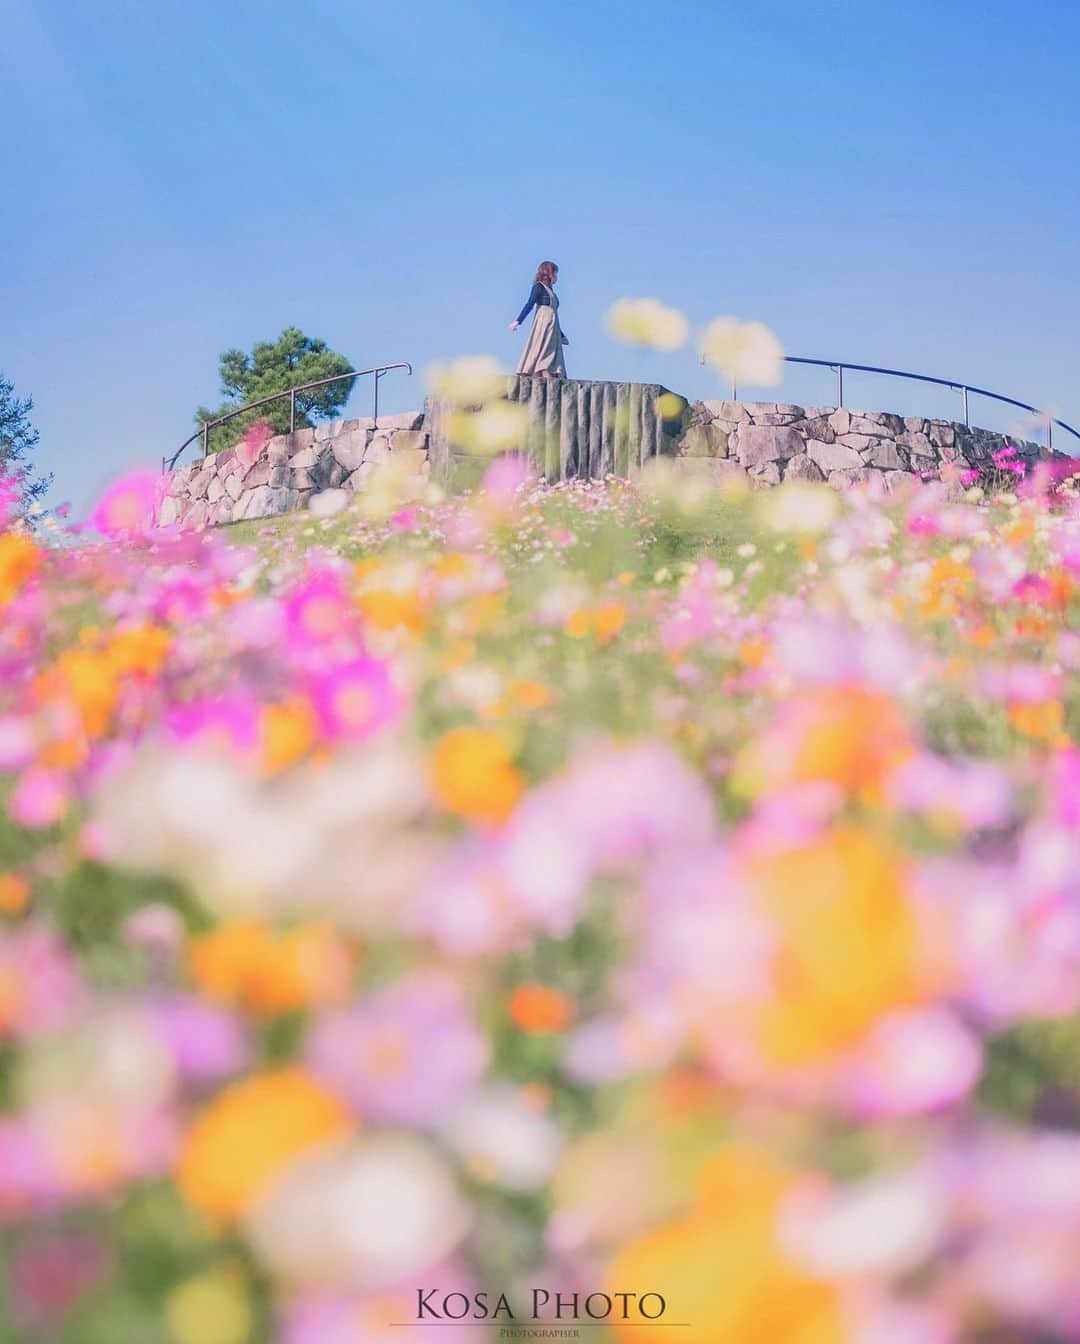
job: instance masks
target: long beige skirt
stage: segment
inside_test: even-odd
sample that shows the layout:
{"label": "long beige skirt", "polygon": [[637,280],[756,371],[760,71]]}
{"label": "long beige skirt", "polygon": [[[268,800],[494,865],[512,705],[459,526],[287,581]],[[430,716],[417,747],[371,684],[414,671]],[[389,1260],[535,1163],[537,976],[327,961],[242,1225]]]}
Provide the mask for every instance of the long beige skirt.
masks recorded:
{"label": "long beige skirt", "polygon": [[517,371],[521,375],[531,375],[546,372],[552,376],[565,377],[566,373],[561,332],[556,310],[545,304],[536,308],[534,319]]}

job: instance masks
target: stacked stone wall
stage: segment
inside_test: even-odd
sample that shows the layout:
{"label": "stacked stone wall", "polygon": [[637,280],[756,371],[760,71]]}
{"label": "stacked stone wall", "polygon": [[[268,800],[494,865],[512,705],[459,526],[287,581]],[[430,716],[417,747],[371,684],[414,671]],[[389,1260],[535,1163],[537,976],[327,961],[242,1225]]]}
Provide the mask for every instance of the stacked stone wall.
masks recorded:
{"label": "stacked stone wall", "polygon": [[423,417],[419,411],[379,418],[377,428],[371,419],[340,420],[270,438],[251,462],[246,461],[242,449],[234,447],[169,472],[159,512],[160,525],[182,522],[193,527],[225,524],[303,509],[312,495],[326,489],[360,490],[378,464],[392,458],[420,476],[428,473],[427,438],[422,429]]}
{"label": "stacked stone wall", "polygon": [[825,482],[838,487],[874,483],[891,490],[904,483],[940,475],[943,466],[955,465],[962,469],[990,467],[995,453],[1012,445],[1028,463],[1056,456],[1041,445],[954,422],[845,408],[809,407],[769,402],[701,401],[689,405],[684,429],[678,441],[677,456],[685,468],[717,478],[734,473],[745,474],[754,485],[769,486],[790,479]]}
{"label": "stacked stone wall", "polygon": [[[660,386],[511,377],[507,385],[508,399],[528,406],[527,448],[546,479],[631,475],[656,456],[674,460],[682,470],[717,480],[735,473],[764,488],[792,478],[843,487],[868,484],[887,490],[941,474],[943,467],[986,468],[1001,449],[1011,446],[1028,462],[1064,457],[1041,446],[954,422],[878,412],[765,402],[701,401],[690,403]],[[378,463],[393,460],[409,472],[449,478],[460,455],[450,437],[448,407],[429,399],[424,411],[381,417],[377,426],[369,419],[340,420],[268,439],[252,462],[236,447],[168,473],[158,516],[161,524],[218,525],[303,509],[314,494],[327,489],[361,490]]]}

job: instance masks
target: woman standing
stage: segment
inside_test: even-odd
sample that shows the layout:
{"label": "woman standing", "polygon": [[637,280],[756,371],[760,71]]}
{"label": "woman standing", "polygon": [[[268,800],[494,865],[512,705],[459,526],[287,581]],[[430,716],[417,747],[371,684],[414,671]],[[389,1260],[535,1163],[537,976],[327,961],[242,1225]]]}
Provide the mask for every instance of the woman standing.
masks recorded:
{"label": "woman standing", "polygon": [[528,300],[515,321],[510,324],[510,331],[516,331],[535,307],[533,324],[517,370],[518,375],[546,377],[567,377],[562,346],[570,343],[562,332],[558,316],[558,299],[553,290],[558,278],[558,267],[554,262],[544,261],[539,265]]}

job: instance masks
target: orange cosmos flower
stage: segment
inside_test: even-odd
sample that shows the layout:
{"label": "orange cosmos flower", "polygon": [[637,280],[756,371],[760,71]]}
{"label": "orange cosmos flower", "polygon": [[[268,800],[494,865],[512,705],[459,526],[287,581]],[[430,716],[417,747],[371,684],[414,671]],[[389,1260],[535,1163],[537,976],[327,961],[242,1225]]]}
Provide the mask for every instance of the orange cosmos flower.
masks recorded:
{"label": "orange cosmos flower", "polygon": [[284,702],[264,706],[261,713],[260,732],[261,763],[265,774],[276,774],[297,762],[310,750],[317,737],[317,725],[314,711],[309,701],[298,696]]}
{"label": "orange cosmos flower", "polygon": [[300,1068],[288,1068],[253,1076],[226,1088],[195,1121],[182,1144],[176,1170],[177,1185],[190,1204],[205,1213],[228,1221],[246,1214],[275,1179],[299,1157],[318,1146],[347,1135],[353,1127],[343,1102]]}
{"label": "orange cosmos flower", "polygon": [[188,966],[195,982],[207,996],[242,1007],[258,1016],[272,1016],[316,1004],[325,1004],[343,999],[348,994],[353,959],[332,927],[321,923],[306,924],[281,934],[259,920],[235,920],[223,924],[193,941],[188,953]]}
{"label": "orange cosmos flower", "polygon": [[569,1025],[573,1015],[571,1002],[556,990],[538,983],[530,983],[518,987],[510,997],[509,1013],[513,1022],[521,1031],[532,1034],[547,1033],[562,1031]]}
{"label": "orange cosmos flower", "polygon": [[500,737],[484,729],[462,727],[447,733],[436,746],[432,765],[433,785],[436,796],[446,809],[474,822],[497,824],[509,815],[523,791],[523,782]]}
{"label": "orange cosmos flower", "polygon": [[1064,719],[1064,711],[1062,703],[1058,699],[1039,703],[1016,702],[1009,707],[1009,722],[1022,735],[1038,741],[1056,742],[1061,735]]}
{"label": "orange cosmos flower", "polygon": [[801,691],[782,703],[774,723],[742,753],[736,768],[735,786],[751,796],[798,783],[832,782],[848,793],[875,798],[890,775],[914,752],[914,743],[906,720],[898,704],[888,696],[856,686],[839,686]]}
{"label": "orange cosmos flower", "polygon": [[9,915],[16,915],[25,910],[29,902],[30,888],[26,879],[14,873],[9,873],[0,874],[0,912]]}
{"label": "orange cosmos flower", "polygon": [[15,532],[0,533],[0,605],[4,605],[12,599],[41,566],[42,555],[40,550],[26,534]]}

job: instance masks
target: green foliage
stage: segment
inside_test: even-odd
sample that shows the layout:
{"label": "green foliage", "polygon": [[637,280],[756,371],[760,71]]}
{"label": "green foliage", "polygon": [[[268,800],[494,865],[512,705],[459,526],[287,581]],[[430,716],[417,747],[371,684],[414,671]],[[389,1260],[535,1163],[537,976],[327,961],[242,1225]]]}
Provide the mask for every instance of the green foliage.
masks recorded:
{"label": "green foliage", "polygon": [[[219,360],[221,390],[226,399],[217,409],[199,408],[194,419],[200,425],[248,403],[297,386],[349,372],[353,366],[345,356],[330,349],[324,341],[304,335],[298,328],[289,327],[273,342],[258,342],[249,355],[233,348],[223,352]],[[265,406],[236,417],[210,432],[210,451],[219,452],[237,442],[253,423],[267,422],[276,434],[289,431],[289,397],[283,397]],[[355,379],[344,379],[296,396],[296,428],[311,427],[317,420],[334,418],[348,401]]]}
{"label": "green foliage", "polygon": [[25,503],[33,502],[47,490],[53,479],[51,474],[35,479],[31,476],[28,455],[37,444],[40,436],[28,417],[33,408],[33,400],[29,397],[21,399],[15,396],[13,384],[0,373],[0,477],[13,476],[19,481]]}

